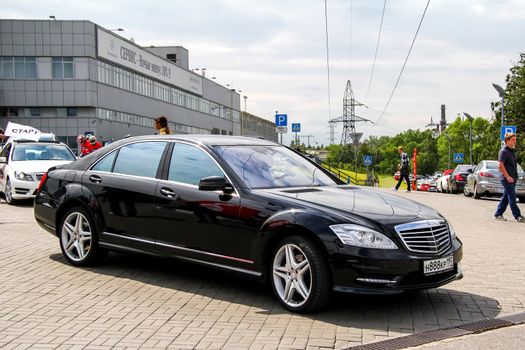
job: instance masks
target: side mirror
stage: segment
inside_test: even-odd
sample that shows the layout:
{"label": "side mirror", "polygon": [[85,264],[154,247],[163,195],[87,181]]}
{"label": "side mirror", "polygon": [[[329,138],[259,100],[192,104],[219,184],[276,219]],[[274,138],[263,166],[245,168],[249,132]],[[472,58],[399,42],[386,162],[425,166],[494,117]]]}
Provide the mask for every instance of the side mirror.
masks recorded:
{"label": "side mirror", "polygon": [[0,164],[7,163],[7,158],[5,157],[0,157]]}
{"label": "side mirror", "polygon": [[230,194],[234,192],[233,186],[229,183],[227,183],[225,178],[220,176],[211,176],[201,179],[199,182],[199,190],[204,191],[222,191],[226,194]]}

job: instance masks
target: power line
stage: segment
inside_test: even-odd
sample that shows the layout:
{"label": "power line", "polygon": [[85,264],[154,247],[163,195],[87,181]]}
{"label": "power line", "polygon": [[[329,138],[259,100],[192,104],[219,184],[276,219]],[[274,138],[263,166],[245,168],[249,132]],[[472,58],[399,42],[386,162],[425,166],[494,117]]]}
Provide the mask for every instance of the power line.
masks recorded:
{"label": "power line", "polygon": [[382,28],[384,17],[386,5],[387,0],[384,0],[384,4],[382,12],[379,30],[374,58],[368,86],[365,96],[365,103],[366,103],[369,92],[370,89],[373,76],[378,52]]}
{"label": "power line", "polygon": [[406,57],[403,65],[396,82],[388,100],[380,116],[373,125],[377,125],[383,116],[392,98],[397,87],[407,62],[410,55],[416,39],[417,37],[423,21],[430,2],[430,0],[428,0],[425,9],[423,13],[417,29],[411,44],[410,48]]}
{"label": "power line", "polygon": [[327,5],[327,0],[324,1],[325,13],[325,23],[326,45],[326,53],[327,69],[327,73],[328,95],[328,107],[329,111],[328,116],[328,120],[330,120],[331,116],[331,103],[330,82],[330,75],[329,54],[329,47],[328,26]]}

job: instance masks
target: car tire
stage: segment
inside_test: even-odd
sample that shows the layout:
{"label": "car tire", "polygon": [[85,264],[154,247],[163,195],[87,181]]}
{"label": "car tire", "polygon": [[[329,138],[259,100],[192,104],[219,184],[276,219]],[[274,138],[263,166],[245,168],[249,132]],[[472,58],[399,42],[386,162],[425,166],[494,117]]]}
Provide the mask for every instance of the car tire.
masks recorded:
{"label": "car tire", "polygon": [[474,187],[474,191],[473,198],[475,199],[479,199],[481,198],[481,194],[479,194],[477,188],[477,184],[475,184]]}
{"label": "car tire", "polygon": [[78,266],[90,266],[101,260],[108,252],[99,247],[98,242],[98,235],[94,222],[90,213],[84,208],[79,206],[72,208],[65,213],[62,218],[57,232],[62,252],[67,261],[73,265]]}
{"label": "car tire", "polygon": [[318,245],[307,239],[301,236],[290,236],[279,242],[271,257],[270,264],[270,277],[272,288],[280,303],[288,310],[299,313],[307,313],[319,310],[326,306],[332,290],[331,275],[330,270],[323,254]]}
{"label": "car tire", "polygon": [[463,190],[463,194],[467,197],[472,197],[473,194],[469,191],[468,186],[466,183]]}
{"label": "car tire", "polygon": [[6,201],[9,205],[14,205],[16,202],[16,200],[12,198],[13,192],[13,191],[11,183],[9,178],[7,178],[6,181],[4,196]]}

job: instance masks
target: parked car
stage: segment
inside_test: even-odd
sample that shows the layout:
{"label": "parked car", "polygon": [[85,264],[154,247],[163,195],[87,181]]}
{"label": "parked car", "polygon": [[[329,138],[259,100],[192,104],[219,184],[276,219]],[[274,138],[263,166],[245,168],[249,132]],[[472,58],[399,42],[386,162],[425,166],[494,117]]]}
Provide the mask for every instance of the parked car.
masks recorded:
{"label": "parked car", "polygon": [[436,191],[436,187],[435,180],[431,175],[424,175],[424,177],[418,180],[417,183],[417,190],[421,191],[434,192]]}
{"label": "parked car", "polygon": [[475,166],[473,165],[465,165],[457,165],[453,172],[450,175],[448,180],[449,184],[449,193],[456,194],[463,191],[465,185],[467,180],[467,176],[471,173]]}
{"label": "parked car", "polygon": [[443,193],[447,193],[449,190],[449,184],[448,180],[450,176],[454,169],[448,169],[443,171],[442,175],[436,182],[436,188],[437,192]]}
{"label": "parked car", "polygon": [[295,312],[308,312],[324,308],[332,291],[385,294],[437,287],[461,277],[462,244],[445,218],[431,208],[398,196],[343,183],[328,171],[285,146],[259,139],[214,135],[150,135],[119,140],[73,163],[53,168],[43,177],[34,205],[35,218],[42,227],[57,236],[64,257],[73,265],[84,266],[97,262],[109,250],[131,251],[179,258],[270,282],[278,301],[287,309]]}
{"label": "parked car", "polygon": [[57,141],[45,142],[39,142],[27,140],[9,140],[0,153],[0,192],[4,193],[5,198],[8,204],[14,204],[17,200],[34,198],[37,187],[40,180],[44,173],[51,167],[58,165],[66,164],[76,159],[72,151],[64,144]]}
{"label": "parked car", "polygon": [[[467,177],[467,183],[464,189],[464,196],[473,196],[476,200],[484,196],[501,196],[503,192],[503,186],[501,185],[499,177],[500,173],[498,166],[498,161],[494,160],[482,160]],[[525,173],[519,164],[517,164],[518,170],[518,180],[516,183],[516,193],[521,203],[525,202]]]}

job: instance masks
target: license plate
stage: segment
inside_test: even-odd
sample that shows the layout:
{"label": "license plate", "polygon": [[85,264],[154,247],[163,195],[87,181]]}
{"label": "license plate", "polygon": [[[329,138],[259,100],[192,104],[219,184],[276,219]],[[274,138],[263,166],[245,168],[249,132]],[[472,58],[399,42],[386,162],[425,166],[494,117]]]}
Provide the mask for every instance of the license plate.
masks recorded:
{"label": "license plate", "polygon": [[424,261],[423,266],[423,271],[425,275],[427,275],[434,274],[451,270],[454,266],[453,256],[449,256],[444,258]]}

